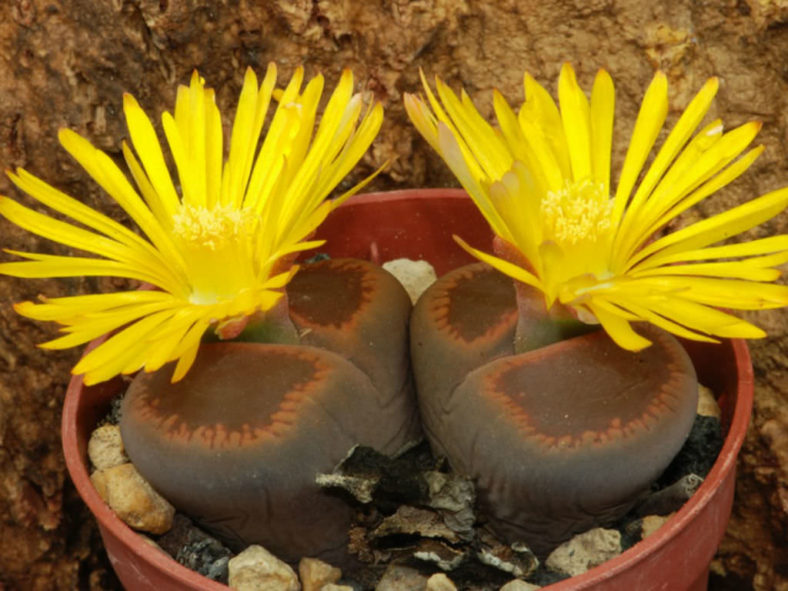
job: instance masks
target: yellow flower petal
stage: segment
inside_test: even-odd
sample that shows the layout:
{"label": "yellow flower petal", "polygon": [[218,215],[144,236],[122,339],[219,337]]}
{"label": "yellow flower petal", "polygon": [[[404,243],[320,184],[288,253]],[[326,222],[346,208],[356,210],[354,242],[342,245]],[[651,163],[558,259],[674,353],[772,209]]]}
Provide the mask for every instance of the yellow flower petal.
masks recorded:
{"label": "yellow flower petal", "polygon": [[172,317],[171,311],[165,311],[146,316],[108,338],[105,342],[89,352],[73,367],[73,373],[78,374],[86,373],[86,380],[92,380],[99,376],[103,379],[122,373],[122,368],[125,366],[128,354],[133,352],[135,346],[147,341],[152,331]]}
{"label": "yellow flower petal", "polygon": [[440,80],[436,80],[436,86],[443,105],[447,113],[458,130],[469,149],[475,156],[488,178],[495,180],[500,178],[510,167],[512,160],[511,154],[494,130],[481,116],[469,100],[460,100],[449,87]]}
{"label": "yellow flower petal", "polygon": [[685,299],[710,306],[746,310],[773,309],[788,305],[788,286],[731,279],[696,277],[689,281],[685,277],[667,276],[642,279],[638,282],[650,291],[657,290],[669,293],[673,292],[678,293]]}
{"label": "yellow flower petal", "polygon": [[201,336],[207,328],[208,323],[204,322],[198,322],[193,325],[185,335],[182,340],[178,352],[177,362],[173,372],[172,381],[176,382],[182,379],[189,370],[195,359],[199,348]]}
{"label": "yellow flower petal", "polygon": [[[512,170],[504,175],[500,182],[491,184],[488,191],[491,205],[499,215],[502,223],[506,223],[506,233],[498,234],[510,243],[517,244],[524,255],[531,261],[539,261],[537,253],[542,234],[540,224],[540,212],[537,206],[540,193],[531,177],[527,168],[519,162],[515,162]],[[535,271],[541,272],[540,268]]]}
{"label": "yellow flower petal", "polygon": [[175,301],[160,301],[158,302],[151,302],[137,306],[128,306],[124,309],[98,314],[87,314],[80,317],[78,321],[62,330],[68,334],[46,342],[40,345],[44,349],[65,349],[84,344],[141,318],[161,313],[165,316],[170,316],[174,307],[178,305]]}
{"label": "yellow flower petal", "polygon": [[[523,81],[525,100],[519,113],[519,120],[524,132],[529,140],[535,135],[545,139],[547,148],[545,153],[554,164],[559,177],[568,178],[571,173],[569,151],[559,110],[555,103],[545,88],[538,83],[526,72]],[[530,133],[529,126],[535,126],[539,134]],[[534,145],[534,149],[541,151]],[[560,181],[557,185],[560,189]]]}
{"label": "yellow flower petal", "polygon": [[455,135],[451,133],[448,127],[441,122],[438,126],[439,142],[442,154],[447,164],[474,201],[495,233],[505,238],[509,235],[508,227],[501,219],[499,214],[492,205],[485,189],[480,180],[474,177],[468,165],[468,161],[463,157],[461,147]]}
{"label": "yellow flower petal", "polygon": [[644,248],[632,258],[632,262],[635,263],[658,251],[665,257],[683,250],[692,250],[710,245],[739,234],[756,226],[770,219],[785,209],[788,204],[788,187],[768,193],[753,200],[677,231],[655,241]]}
{"label": "yellow flower petal", "polygon": [[[631,277],[638,278],[666,275],[706,276],[713,277],[743,279],[751,281],[761,281],[768,282],[776,280],[780,276],[780,272],[775,269],[764,268],[755,258],[742,262],[720,262],[674,265],[667,267],[657,267],[652,269],[640,271],[634,271],[629,274]],[[788,261],[788,254],[783,253],[778,257],[770,257],[766,260],[770,263],[781,264]]]}
{"label": "yellow flower petal", "polygon": [[640,220],[646,227],[655,219],[662,215],[692,191],[715,175],[741,153],[752,141],[760,129],[760,123],[754,122],[743,125],[719,137],[719,139],[704,149],[701,153],[693,154],[682,174],[672,178],[665,177],[648,201],[645,207]]}
{"label": "yellow flower petal", "polygon": [[119,258],[123,256],[124,250],[123,246],[104,237],[70,224],[56,220],[24,206],[8,198],[0,197],[0,213],[10,221],[24,229],[36,233],[45,238],[65,244],[74,248],[92,252],[111,258]]}
{"label": "yellow flower petal", "polygon": [[63,146],[85,169],[123,208],[147,236],[158,250],[175,265],[182,265],[180,254],[172,243],[170,235],[145,204],[113,161],[103,152],[94,148],[89,142],[71,130],[64,129],[59,132],[59,138]]}
{"label": "yellow flower petal", "polygon": [[[256,76],[252,68],[247,68],[234,121],[230,146],[230,153],[225,174],[227,185],[222,192],[222,204],[240,207],[243,202],[249,178],[255,159],[257,144],[276,81],[277,70],[275,64],[270,63],[265,76],[258,90]],[[257,195],[251,194],[251,200],[257,199]],[[250,201],[249,206],[254,205]]]}
{"label": "yellow flower petal", "polygon": [[602,326],[611,338],[620,346],[625,349],[632,351],[639,351],[651,344],[649,340],[636,333],[632,328],[629,322],[612,306],[605,302],[594,299],[587,304],[588,307],[599,321]]}
{"label": "yellow flower petal", "polygon": [[[437,126],[439,121],[445,124],[451,131],[455,138],[469,169],[474,177],[478,179],[486,177],[485,173],[475,154],[471,152],[453,120],[448,116],[433,93],[422,70],[420,68],[420,78],[430,106],[434,114],[435,125]],[[438,80],[436,76],[436,87]]]}
{"label": "yellow flower petal", "polygon": [[605,70],[600,70],[595,79],[592,92],[590,108],[591,126],[591,155],[594,181],[602,185],[608,194],[610,190],[610,175],[613,126],[614,122],[615,98],[614,85],[610,76]]}
{"label": "yellow flower petal", "polygon": [[[354,132],[348,136],[341,152],[336,155],[330,154],[325,157],[331,159],[331,164],[326,167],[324,175],[318,181],[313,191],[313,198],[311,204],[315,205],[323,199],[317,195],[324,195],[351,171],[348,162],[356,162],[362,157],[368,145],[377,134],[383,121],[383,110],[380,103],[376,103],[365,115]],[[343,124],[343,133],[333,141],[339,143],[340,139],[345,137],[348,128],[348,124]]]}
{"label": "yellow flower petal", "polygon": [[114,261],[83,257],[69,257],[54,255],[47,255],[8,250],[7,253],[29,259],[25,261],[0,263],[0,273],[16,277],[31,278],[94,276],[108,276],[121,277],[158,285],[167,282],[165,278],[158,274],[148,272],[145,268]]}
{"label": "yellow flower petal", "polygon": [[632,200],[631,209],[636,211],[646,197],[650,195],[657,183],[663,176],[670,165],[685,145],[707,112],[718,89],[718,78],[710,78],[699,93],[693,98],[671,131],[658,153],[639,186]]}
{"label": "yellow flower petal", "polygon": [[590,109],[587,98],[577,83],[574,72],[570,65],[565,63],[560,72],[558,87],[560,111],[563,124],[564,135],[567,140],[574,182],[590,178],[592,174],[591,151],[591,130]]}
{"label": "yellow flower petal", "polygon": [[405,92],[403,102],[407,113],[411,121],[419,132],[435,151],[440,153],[440,149],[438,144],[437,121],[425,103],[413,94]]}
{"label": "yellow flower petal", "polygon": [[741,243],[710,247],[693,250],[680,251],[668,256],[658,253],[635,266],[633,270],[649,269],[658,266],[681,262],[741,257],[788,251],[788,235],[779,235]]}
{"label": "yellow flower petal", "polygon": [[667,80],[663,72],[657,72],[647,90],[639,111],[619,179],[614,199],[613,219],[615,224],[621,219],[635,183],[661,129],[667,114],[668,107],[667,88]]}
{"label": "yellow flower petal", "polygon": [[682,338],[704,342],[715,343],[719,341],[701,333],[687,328],[654,312],[646,306],[642,306],[635,300],[631,299],[617,298],[618,306],[622,306],[631,311],[632,315],[639,319],[645,320],[654,325]]}
{"label": "yellow flower petal", "polygon": [[[209,323],[200,318],[193,309],[183,308],[175,311],[172,324],[168,322],[157,335],[144,360],[144,371],[153,372],[158,370],[167,363],[180,358],[187,347],[183,346],[184,338],[193,330],[200,330],[199,335],[203,334],[209,328]],[[190,327],[185,333],[183,329],[185,325]],[[172,326],[177,327],[175,331]]]}
{"label": "yellow flower petal", "polygon": [[56,189],[22,169],[17,169],[16,174],[8,172],[8,176],[20,190],[35,196],[36,200],[45,205],[86,226],[103,234],[107,237],[131,248],[143,249],[153,255],[156,251],[150,245],[136,234],[115,221]]}
{"label": "yellow flower petal", "polygon": [[158,210],[166,212],[166,217],[158,219],[167,219],[173,215],[180,201],[171,178],[155,131],[150,121],[135,99],[126,93],[123,97],[123,105],[128,129],[133,147],[140,159],[142,165],[159,201],[160,205],[153,207],[154,211]]}
{"label": "yellow flower petal", "polygon": [[685,211],[725,186],[746,171],[759,155],[763,152],[764,146],[759,146],[749,151],[735,162],[714,176],[680,201],[669,210],[663,213],[661,217],[652,222],[644,234],[651,235]]}
{"label": "yellow flower petal", "polygon": [[127,306],[135,306],[143,303],[155,301],[168,300],[172,298],[171,294],[155,290],[137,290],[128,292],[116,292],[103,294],[90,294],[53,298],[42,298],[43,303],[23,302],[15,304],[16,311],[29,318],[44,321],[54,321],[60,318],[64,319],[64,324],[68,325],[71,319],[82,317],[87,309],[92,313],[97,313]]}
{"label": "yellow flower petal", "polygon": [[725,338],[761,338],[766,335],[762,330],[734,316],[716,309],[681,298],[673,298],[668,301],[657,300],[648,303],[650,309],[666,318],[674,321],[684,326],[707,334]]}
{"label": "yellow flower petal", "polygon": [[541,283],[533,274],[518,266],[505,260],[483,252],[474,248],[469,245],[459,237],[455,235],[453,238],[461,247],[475,257],[491,266],[501,272],[521,282],[541,290]]}

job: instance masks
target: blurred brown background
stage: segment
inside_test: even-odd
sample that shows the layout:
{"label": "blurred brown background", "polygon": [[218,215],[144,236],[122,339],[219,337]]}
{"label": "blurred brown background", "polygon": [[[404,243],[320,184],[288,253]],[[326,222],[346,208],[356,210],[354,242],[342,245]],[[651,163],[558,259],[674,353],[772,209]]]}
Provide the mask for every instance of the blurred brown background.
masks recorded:
{"label": "blurred brown background", "polygon": [[[378,189],[452,185],[456,183],[410,127],[401,105],[402,93],[418,88],[418,67],[465,88],[487,113],[495,86],[513,103],[522,102],[522,72],[528,70],[552,91],[562,61],[573,62],[586,89],[601,66],[612,73],[617,88],[617,155],[620,162],[639,101],[656,68],[670,75],[672,120],[708,76],[719,75],[722,84],[711,115],[723,117],[727,128],[754,118],[765,122],[759,139],[768,149],[746,175],[694,213],[703,216],[788,183],[788,3],[784,0],[729,0],[646,2],[639,0],[465,0],[1,0],[0,5],[0,164],[6,168],[22,166],[120,220],[124,216],[57,145],[57,128],[69,126],[117,158],[125,131],[121,109],[123,91],[133,93],[152,117],[173,106],[176,84],[186,83],[195,67],[216,90],[227,123],[247,65],[261,73],[271,59],[280,65],[280,81],[302,62],[310,75],[322,70],[332,86],[344,66],[355,71],[358,86],[381,100],[388,115],[379,139],[353,177],[358,178],[389,158],[397,158],[373,186]],[[17,318],[10,303],[42,294],[75,294],[114,286],[112,280],[19,281],[0,277],[0,580],[9,589],[118,589],[92,521],[67,479],[59,444],[60,409],[70,368],[80,352],[42,353],[34,345],[54,335],[53,329]],[[756,315],[771,337],[752,344],[757,381],[755,414],[739,465],[737,499],[728,533],[713,567],[712,589],[788,591],[788,311],[775,311]],[[27,235],[2,220],[0,227],[3,247],[58,252],[60,248]],[[784,214],[757,232],[787,232],[788,215]],[[4,176],[0,181],[0,194],[20,197]]]}

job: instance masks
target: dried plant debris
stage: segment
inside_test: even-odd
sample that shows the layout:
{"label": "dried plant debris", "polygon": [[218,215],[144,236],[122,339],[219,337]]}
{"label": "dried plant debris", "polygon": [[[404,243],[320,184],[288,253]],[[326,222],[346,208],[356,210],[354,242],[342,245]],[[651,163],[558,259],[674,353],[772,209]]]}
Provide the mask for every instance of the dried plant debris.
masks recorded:
{"label": "dried plant debris", "polygon": [[663,489],[650,494],[645,500],[636,507],[635,511],[638,516],[653,515],[665,515],[677,511],[685,502],[689,500],[703,482],[703,478],[695,474],[687,474],[671,485]]}
{"label": "dried plant debris", "polygon": [[384,518],[380,524],[369,534],[373,538],[383,538],[393,535],[416,535],[428,538],[442,538],[455,544],[460,541],[458,534],[445,524],[440,515],[434,511],[410,506],[404,504],[392,515]]}
{"label": "dried plant debris", "polygon": [[332,474],[319,474],[315,482],[326,488],[340,488],[347,492],[357,501],[364,504],[374,503],[376,507],[388,513],[393,512],[400,504],[425,504],[429,497],[429,484],[424,476],[424,472],[439,469],[444,462],[433,457],[426,442],[422,441],[410,445],[393,457],[389,457],[365,446],[355,446]]}
{"label": "dried plant debris", "polygon": [[426,442],[419,442],[392,458],[365,447],[357,445],[332,474],[318,475],[317,482],[328,489],[340,488],[364,507],[359,513],[359,524],[368,526],[367,538],[375,548],[389,548],[412,544],[416,546],[421,539],[438,539],[451,544],[470,542],[474,539],[475,506],[475,489],[469,479],[450,472],[442,459],[434,459]]}
{"label": "dried plant debris", "polygon": [[528,578],[539,568],[539,561],[529,548],[524,544],[516,542],[510,545],[503,544],[498,539],[487,532],[483,531],[480,535],[480,542],[477,552],[477,557],[482,563],[509,574],[516,578]]}
{"label": "dried plant debris", "polygon": [[475,515],[474,511],[475,499],[475,489],[471,480],[454,474],[436,471],[426,471],[424,476],[429,488],[429,498],[426,506],[437,511],[441,516],[445,524],[462,539],[467,541],[473,539],[474,535]]}
{"label": "dried plant debris", "polygon": [[485,589],[486,580],[496,589],[513,576],[527,576],[537,568],[538,562],[531,552],[523,546],[507,546],[487,533],[478,533],[474,509],[476,498],[474,486],[470,479],[451,472],[443,460],[434,458],[425,442],[419,442],[392,458],[365,447],[355,447],[334,473],[320,475],[316,482],[329,489],[340,489],[360,505],[355,525],[350,532],[350,549],[360,562],[373,565],[389,562],[420,568],[427,574],[437,570],[451,573],[451,579],[463,588]]}
{"label": "dried plant debris", "polygon": [[125,393],[125,388],[122,389],[123,394],[115,397],[111,400],[110,407],[107,413],[99,423],[97,426],[110,425],[119,425],[120,421],[122,403]]}
{"label": "dried plant debris", "polygon": [[159,546],[181,564],[215,581],[227,583],[229,560],[232,556],[232,552],[217,540],[192,524],[191,520],[180,514],[176,514],[172,528],[168,532],[157,539]]}
{"label": "dried plant debris", "polygon": [[357,501],[364,504],[372,503],[373,498],[373,494],[379,483],[379,478],[375,475],[353,476],[349,475],[332,473],[333,474],[318,474],[316,477],[316,483],[320,486],[327,489],[341,489],[347,492]]}
{"label": "dried plant debris", "polygon": [[468,552],[464,550],[456,548],[446,543],[436,540],[421,540],[411,555],[416,559],[424,562],[433,564],[443,571],[453,571],[463,563],[468,557]]}

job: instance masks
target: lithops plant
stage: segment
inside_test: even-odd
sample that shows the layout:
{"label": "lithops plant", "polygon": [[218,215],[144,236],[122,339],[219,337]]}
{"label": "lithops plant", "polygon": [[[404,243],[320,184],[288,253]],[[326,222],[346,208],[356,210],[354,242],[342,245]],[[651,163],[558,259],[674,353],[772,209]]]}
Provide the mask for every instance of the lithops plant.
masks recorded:
{"label": "lithops plant", "polygon": [[788,305],[788,288],[770,283],[780,275],[775,267],[788,260],[788,236],[769,237],[735,244],[719,244],[772,218],[788,205],[788,188],[779,189],[720,214],[665,234],[664,228],[679,215],[740,175],[763,150],[758,146],[739,157],[761,128],[755,121],[726,132],[718,119],[696,130],[709,109],[719,83],[711,78],[686,108],[648,167],[641,173],[667,116],[668,100],[666,77],[658,72],[645,94],[616,187],[610,184],[614,109],[614,85],[605,70],[597,74],[589,100],[580,88],[570,65],[563,65],[558,84],[559,106],[529,74],[524,77],[526,100],[516,115],[497,90],[492,98],[498,126],[488,124],[464,92],[459,98],[438,78],[436,96],[422,76],[426,99],[407,94],[404,104],[415,126],[451,168],[496,234],[492,255],[455,239],[481,262],[451,272],[434,284],[416,304],[411,322],[412,358],[424,428],[436,452],[446,455],[455,469],[475,478],[490,525],[510,541],[525,541],[540,555],[578,531],[609,522],[627,511],[669,463],[690,431],[696,407],[696,376],[689,358],[673,334],[686,339],[759,338],[764,332],[722,309],[764,309]]}
{"label": "lithops plant", "polygon": [[396,279],[371,263],[350,259],[336,259],[303,265],[287,287],[287,295],[268,316],[267,327],[249,327],[272,336],[267,343],[235,341],[203,344],[189,373],[177,383],[170,382],[170,372],[138,373],[122,402],[122,438],[135,465],[171,502],[237,549],[259,542],[281,558],[294,562],[305,556],[321,556],[339,564],[345,560],[348,529],[353,509],[344,499],[327,494],[315,484],[315,475],[333,470],[357,443],[391,454],[419,436],[419,425],[409,372],[406,328],[411,303]]}
{"label": "lithops plant", "polygon": [[[391,275],[368,262],[341,259],[296,265],[296,256],[323,243],[309,238],[330,211],[370,179],[332,200],[326,198],[362,156],[381,127],[381,105],[365,105],[360,94],[353,94],[353,76],[346,70],[315,124],[324,82],[319,74],[302,87],[304,72],[298,67],[285,88],[276,88],[276,66],[270,65],[261,83],[251,69],[246,72],[225,160],[221,118],[212,91],[196,73],[189,84],[178,88],[174,114],[164,113],[161,122],[180,182],[173,181],[152,123],[132,96],[123,97],[130,144],[123,143],[123,155],[136,188],[110,158],[72,131],[61,131],[62,145],[123,208],[142,231],[139,235],[20,169],[10,177],[19,188],[70,220],[60,222],[8,199],[0,198],[0,212],[13,222],[44,237],[93,254],[96,258],[14,253],[31,260],[2,263],[0,272],[23,277],[110,275],[145,283],[151,288],[19,303],[15,308],[26,317],[60,322],[65,334],[44,346],[56,349],[85,343],[106,333],[113,333],[81,359],[74,369],[88,385],[122,374],[136,374],[124,399],[121,429],[128,455],[145,478],[179,508],[236,548],[255,542],[291,561],[306,555],[342,559],[350,508],[317,488],[315,474],[332,470],[357,443],[392,454],[419,432],[409,370],[407,326],[411,305],[406,292]],[[263,134],[270,101],[278,103]]]}

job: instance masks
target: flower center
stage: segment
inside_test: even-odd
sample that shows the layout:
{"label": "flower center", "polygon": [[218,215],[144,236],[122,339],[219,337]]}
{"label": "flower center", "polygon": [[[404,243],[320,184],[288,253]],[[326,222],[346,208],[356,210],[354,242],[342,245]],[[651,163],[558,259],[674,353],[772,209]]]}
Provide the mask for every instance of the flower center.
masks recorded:
{"label": "flower center", "polygon": [[227,206],[217,206],[211,209],[200,206],[184,205],[173,217],[173,232],[186,246],[197,249],[219,250],[227,246],[227,242],[233,242],[241,236],[249,234],[254,228],[256,221],[253,215],[247,210],[234,208]]}
{"label": "flower center", "polygon": [[613,202],[602,185],[586,179],[575,183],[567,182],[561,190],[548,192],[541,202],[541,214],[546,240],[553,240],[562,245],[575,245],[582,242],[596,242],[607,235],[611,228],[611,217]]}
{"label": "flower center", "polygon": [[189,298],[192,303],[208,305],[237,297],[242,290],[255,286],[254,236],[258,225],[258,218],[249,210],[223,206],[208,208],[200,206],[183,205],[180,211],[173,216],[173,235],[181,247],[192,292]]}

